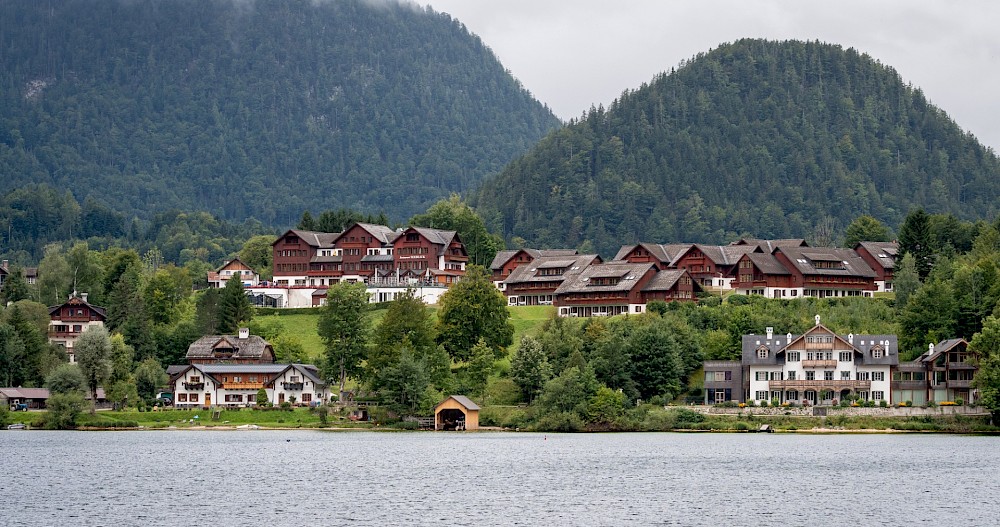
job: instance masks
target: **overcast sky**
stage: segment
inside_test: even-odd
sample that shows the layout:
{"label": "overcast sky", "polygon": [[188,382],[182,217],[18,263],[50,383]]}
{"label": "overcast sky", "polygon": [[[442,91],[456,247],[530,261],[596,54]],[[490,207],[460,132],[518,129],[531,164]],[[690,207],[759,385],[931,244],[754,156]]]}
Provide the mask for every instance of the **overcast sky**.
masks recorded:
{"label": "overcast sky", "polygon": [[1000,2],[990,1],[805,1],[709,1],[493,0],[424,0],[437,11],[451,14],[486,43],[521,83],[563,120],[579,116],[593,104],[609,104],[626,89],[633,89],[697,53],[743,37],[778,39],[819,40],[857,49],[896,69],[904,80],[922,89],[928,98],[952,117],[963,129],[976,135],[984,144],[1000,152]]}

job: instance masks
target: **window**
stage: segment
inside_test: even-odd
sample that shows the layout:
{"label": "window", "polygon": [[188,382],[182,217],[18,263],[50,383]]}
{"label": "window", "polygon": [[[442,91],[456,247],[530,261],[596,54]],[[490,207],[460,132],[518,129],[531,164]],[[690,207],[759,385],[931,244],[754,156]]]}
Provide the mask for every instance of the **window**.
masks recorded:
{"label": "window", "polygon": [[225,397],[225,401],[228,403],[239,403],[243,401],[243,395],[239,394],[227,394]]}
{"label": "window", "polygon": [[872,391],[871,393],[873,401],[874,400],[880,400],[878,401],[884,400],[884,392],[882,391]]}
{"label": "window", "polygon": [[872,357],[877,359],[882,357],[884,353],[884,349],[879,345],[875,345],[877,346],[872,347],[871,352]]}
{"label": "window", "polygon": [[850,380],[850,371],[841,371],[840,379],[843,380]]}
{"label": "window", "polygon": [[197,394],[189,394],[189,402],[198,402],[199,398],[199,395]]}
{"label": "window", "polygon": [[840,355],[839,360],[841,362],[852,362],[852,353],[849,351],[843,351],[838,355]]}
{"label": "window", "polygon": [[236,383],[238,383],[242,382],[242,377],[240,376],[234,376],[233,378],[233,382]]}
{"label": "window", "polygon": [[256,375],[250,375],[248,379],[248,382],[257,382],[258,380],[258,376]]}
{"label": "window", "polygon": [[811,370],[805,372],[806,374],[806,380],[812,381],[815,380],[815,371]]}
{"label": "window", "polygon": [[767,381],[768,379],[768,372],[761,371],[757,371],[759,372],[756,372],[755,379],[758,381]]}
{"label": "window", "polygon": [[302,399],[301,399],[303,403],[307,403],[311,401],[312,397],[312,394],[308,393],[303,393],[302,395]]}
{"label": "window", "polygon": [[762,346],[757,349],[757,354],[758,358],[765,359],[768,357],[768,353],[769,351],[767,347],[763,346]]}
{"label": "window", "polygon": [[829,381],[834,380],[834,371],[831,371],[827,370],[829,371],[824,371],[824,380],[825,380]]}
{"label": "window", "polygon": [[782,372],[780,371],[770,372],[770,380],[773,380],[778,381],[782,380]]}
{"label": "window", "polygon": [[857,371],[857,380],[869,381],[871,380],[870,376],[870,372],[859,371],[858,373]]}
{"label": "window", "polygon": [[787,372],[787,380],[796,380],[796,372],[794,371],[791,371]]}
{"label": "window", "polygon": [[726,379],[726,374],[727,372],[717,371],[719,372],[713,372],[714,374],[714,381],[719,382],[724,382]]}
{"label": "window", "polygon": [[814,360],[815,356],[813,352],[807,352],[806,356],[808,357],[805,359],[811,361]]}
{"label": "window", "polygon": [[881,371],[877,371],[879,372],[872,372],[871,375],[871,380],[874,381],[884,381],[885,379],[885,373]]}
{"label": "window", "polygon": [[289,382],[293,383],[297,383],[300,382],[300,377],[296,376],[291,376]]}
{"label": "window", "polygon": [[869,392],[865,391],[859,391],[858,393],[858,397],[863,400],[869,400],[870,396]]}
{"label": "window", "polygon": [[192,383],[197,383],[201,382],[201,381],[199,376],[193,376],[189,377],[189,382]]}
{"label": "window", "polygon": [[800,352],[796,351],[792,352],[788,352],[787,357],[787,361],[790,362],[796,362],[800,361]]}
{"label": "window", "polygon": [[178,393],[177,396],[177,402],[187,402],[188,398],[186,393]]}
{"label": "window", "polygon": [[768,398],[768,391],[758,391],[757,390],[755,399],[758,400],[767,400]]}

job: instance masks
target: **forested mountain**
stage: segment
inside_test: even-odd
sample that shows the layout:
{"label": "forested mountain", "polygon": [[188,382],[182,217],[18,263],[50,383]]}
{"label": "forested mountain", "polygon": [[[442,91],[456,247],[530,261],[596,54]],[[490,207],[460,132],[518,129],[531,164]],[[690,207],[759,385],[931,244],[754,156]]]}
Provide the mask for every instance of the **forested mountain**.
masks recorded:
{"label": "forested mountain", "polygon": [[386,211],[395,221],[403,220],[453,192],[467,191],[535,143],[560,122],[506,71],[491,50],[450,16],[394,0],[292,1],[234,0],[53,0],[25,1],[0,0],[0,195],[30,183],[70,190],[79,204],[92,199],[119,212],[147,217],[163,209],[206,210],[224,220],[258,219],[268,225],[293,225],[305,209],[351,208],[365,212]]}
{"label": "forested mountain", "polygon": [[483,185],[475,204],[489,223],[508,238],[520,236],[533,246],[582,246],[588,241],[603,254],[613,254],[620,244],[638,241],[723,243],[743,234],[777,238],[802,237],[824,244],[861,214],[868,214],[895,228],[911,208],[919,205],[933,213],[952,213],[963,219],[995,217],[1000,193],[1000,164],[994,152],[961,130],[943,111],[931,105],[920,90],[904,83],[896,71],[857,51],[817,42],[742,40],[699,55],[633,91],[627,91],[607,109],[595,108],[546,138]]}

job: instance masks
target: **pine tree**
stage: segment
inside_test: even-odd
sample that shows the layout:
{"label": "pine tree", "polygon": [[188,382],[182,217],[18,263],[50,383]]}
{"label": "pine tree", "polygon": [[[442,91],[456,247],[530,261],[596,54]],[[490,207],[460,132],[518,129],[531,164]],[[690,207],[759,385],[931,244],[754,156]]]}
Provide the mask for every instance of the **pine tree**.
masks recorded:
{"label": "pine tree", "polygon": [[252,305],[246,295],[239,275],[233,275],[227,282],[219,298],[218,315],[216,330],[217,334],[236,334],[241,323],[247,323],[252,319],[253,311]]}

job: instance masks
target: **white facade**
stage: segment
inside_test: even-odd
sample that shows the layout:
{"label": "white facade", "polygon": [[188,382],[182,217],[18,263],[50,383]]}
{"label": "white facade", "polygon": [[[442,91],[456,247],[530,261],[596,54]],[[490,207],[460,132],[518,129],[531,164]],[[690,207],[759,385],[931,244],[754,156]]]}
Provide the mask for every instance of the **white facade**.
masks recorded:
{"label": "white facade", "polygon": [[817,319],[817,325],[803,336],[773,335],[769,327],[766,335],[745,335],[743,339],[744,364],[748,364],[749,400],[817,405],[836,404],[848,397],[855,397],[868,401],[892,403],[891,368],[899,362],[895,336],[849,335],[840,337],[819,324]]}
{"label": "white facade", "polygon": [[742,288],[738,288],[734,290],[737,294],[752,294],[764,296],[766,298],[789,298],[812,297],[820,298],[837,297],[872,297],[874,291],[846,289],[827,289],[805,288],[756,287],[751,289]]}
{"label": "white facade", "polygon": [[329,401],[331,396],[329,388],[301,365],[271,364],[262,365],[218,364],[195,364],[173,380],[174,405],[178,408],[219,407],[243,407],[256,405],[256,395],[262,387],[267,394],[268,401],[274,406],[295,398],[295,404],[310,405]]}

